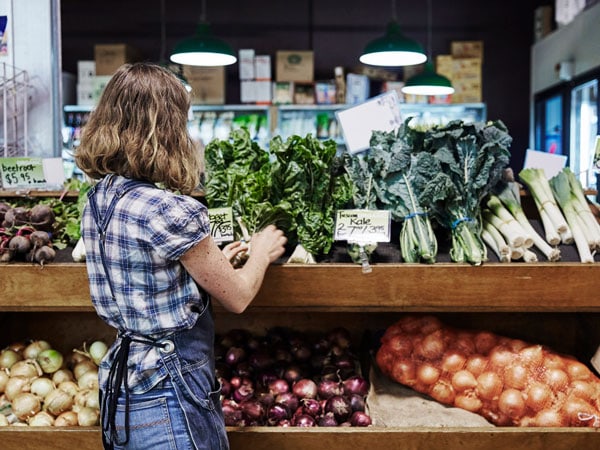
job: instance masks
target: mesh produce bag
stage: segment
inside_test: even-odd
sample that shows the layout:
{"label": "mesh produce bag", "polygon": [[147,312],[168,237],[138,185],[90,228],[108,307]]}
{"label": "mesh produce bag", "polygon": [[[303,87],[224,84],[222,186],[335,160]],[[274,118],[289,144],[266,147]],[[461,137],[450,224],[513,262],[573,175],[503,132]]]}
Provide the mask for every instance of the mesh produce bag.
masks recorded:
{"label": "mesh produce bag", "polygon": [[499,426],[524,426],[563,427],[567,426],[600,427],[600,380],[583,364],[570,356],[558,354],[543,346],[501,336],[485,331],[466,331],[443,325],[437,318],[430,316],[406,316],[386,330],[376,355],[376,362],[382,372],[393,380],[430,396],[441,403],[462,408],[481,415],[492,423]]}

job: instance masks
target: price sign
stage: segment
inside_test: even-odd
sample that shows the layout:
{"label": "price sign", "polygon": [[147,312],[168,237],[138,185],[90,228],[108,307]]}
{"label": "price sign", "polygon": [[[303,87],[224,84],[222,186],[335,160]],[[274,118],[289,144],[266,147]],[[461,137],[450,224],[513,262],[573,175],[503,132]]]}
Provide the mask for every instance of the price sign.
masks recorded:
{"label": "price sign", "polygon": [[43,162],[42,158],[16,157],[11,158],[0,158],[0,172],[3,189],[41,187],[45,185],[46,181],[44,174]]}
{"label": "price sign", "polygon": [[390,242],[391,217],[390,211],[384,210],[370,210],[356,209],[354,210],[338,210],[336,214],[336,220],[334,238],[336,240],[343,240],[354,243],[365,243]]}
{"label": "price sign", "polygon": [[233,215],[232,208],[228,207],[223,208],[212,208],[208,210],[210,222],[211,235],[216,243],[229,242],[234,241],[233,220]]}

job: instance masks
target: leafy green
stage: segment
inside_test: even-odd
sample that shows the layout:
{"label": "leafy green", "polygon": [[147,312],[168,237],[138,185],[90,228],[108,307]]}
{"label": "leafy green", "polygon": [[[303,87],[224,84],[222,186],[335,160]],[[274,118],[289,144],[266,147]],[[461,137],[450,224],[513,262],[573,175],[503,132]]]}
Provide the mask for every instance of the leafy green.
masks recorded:
{"label": "leafy green", "polygon": [[419,199],[422,204],[427,204],[438,222],[451,231],[452,245],[450,256],[454,262],[468,262],[475,265],[481,264],[486,259],[486,249],[481,238],[480,207],[481,202],[501,178],[503,170],[508,164],[510,156],[509,147],[512,140],[505,125],[500,121],[484,123],[465,124],[461,121],[453,121],[444,126],[437,126],[425,131],[412,130],[414,142],[422,142],[421,146],[414,149],[418,154],[418,164],[427,167],[422,176],[417,178],[420,192]]}

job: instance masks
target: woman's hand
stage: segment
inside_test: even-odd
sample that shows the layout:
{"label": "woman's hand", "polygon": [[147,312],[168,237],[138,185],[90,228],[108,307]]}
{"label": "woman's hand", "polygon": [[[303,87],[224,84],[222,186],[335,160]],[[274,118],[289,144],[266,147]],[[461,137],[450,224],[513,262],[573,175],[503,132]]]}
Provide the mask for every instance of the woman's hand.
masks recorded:
{"label": "woman's hand", "polygon": [[227,260],[232,261],[235,256],[243,252],[248,251],[250,247],[246,242],[242,241],[235,241],[224,246],[222,251]]}
{"label": "woman's hand", "polygon": [[282,231],[273,225],[269,225],[260,231],[254,234],[251,239],[252,251],[251,253],[261,252],[265,252],[270,263],[274,262],[284,254],[287,240]]}

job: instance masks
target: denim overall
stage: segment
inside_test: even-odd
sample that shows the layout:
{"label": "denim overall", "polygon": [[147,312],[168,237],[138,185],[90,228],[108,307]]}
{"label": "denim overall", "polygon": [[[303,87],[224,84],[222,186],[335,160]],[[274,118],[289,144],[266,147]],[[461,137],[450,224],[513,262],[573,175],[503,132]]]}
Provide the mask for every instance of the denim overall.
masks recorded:
{"label": "denim overall", "polygon": [[[169,374],[165,380],[146,394],[140,394],[139,397],[154,397],[155,404],[163,396],[169,399],[166,405],[175,406],[172,411],[166,411],[165,402],[160,403],[163,407],[159,411],[165,414],[165,420],[177,427],[177,420],[168,419],[179,415],[196,450],[225,450],[229,448],[220,400],[220,386],[215,377],[214,354],[214,325],[208,296],[203,294],[205,301],[198,311],[199,317],[193,328],[178,332],[157,340],[120,329],[118,335],[119,346],[109,372],[108,384],[101,392],[103,443],[105,449],[136,448],[148,448],[153,445],[144,431],[135,433],[144,426],[134,422],[130,425],[130,415],[135,418],[135,394],[130,394],[127,382],[127,363],[130,342],[134,342],[157,347],[163,366],[159,369]],[[105,213],[101,214],[95,199],[95,188],[91,189],[88,195],[90,208],[100,237],[100,254],[109,286],[114,299],[113,286],[108,274],[104,248],[105,231],[119,199],[136,186],[147,184],[141,181],[128,180],[118,188]],[[177,442],[177,431],[181,437],[182,430],[152,431],[154,427],[149,425],[146,430],[163,435],[170,434],[169,444],[170,448],[191,448],[183,442]],[[148,410],[145,419],[158,421],[154,412]],[[161,448],[166,448],[167,444],[161,444]]]}

